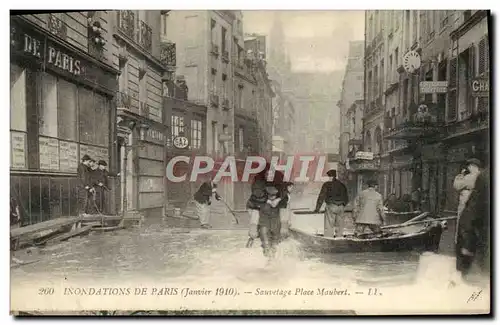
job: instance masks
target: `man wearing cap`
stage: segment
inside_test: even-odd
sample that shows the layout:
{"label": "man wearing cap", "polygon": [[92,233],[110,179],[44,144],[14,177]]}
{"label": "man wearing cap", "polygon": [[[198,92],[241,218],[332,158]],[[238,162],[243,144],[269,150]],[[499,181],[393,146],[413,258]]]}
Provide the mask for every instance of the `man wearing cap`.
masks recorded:
{"label": "man wearing cap", "polygon": [[77,168],[77,174],[79,182],[78,189],[78,204],[79,214],[88,213],[91,202],[92,196],[92,189],[90,175],[90,169],[91,159],[89,155],[85,154],[82,158],[80,163]]}
{"label": "man wearing cap", "polygon": [[344,221],[342,221],[344,209],[348,202],[348,194],[346,186],[336,178],[336,170],[329,170],[326,175],[331,178],[328,182],[324,183],[318,196],[316,204],[315,213],[319,212],[323,203],[326,203],[324,229],[324,237],[334,237],[338,234],[342,235]]}
{"label": "man wearing cap", "polygon": [[476,178],[474,186],[466,203],[459,220],[458,227],[456,254],[457,259],[456,264],[457,269],[465,278],[470,272],[471,268],[474,263],[478,265],[483,275],[487,275],[490,270],[490,212],[489,171],[485,169],[480,169],[482,165],[478,159],[473,158],[466,161],[467,168],[471,174]]}
{"label": "man wearing cap", "polygon": [[271,258],[275,257],[276,247],[279,242],[281,229],[280,212],[279,204],[281,200],[278,196],[278,189],[275,187],[270,186],[266,187],[267,199],[266,203],[260,208],[260,216],[258,225],[259,233],[263,250],[266,257]]}
{"label": "man wearing cap", "polygon": [[355,235],[363,234],[365,228],[369,228],[373,233],[377,234],[381,232],[380,226],[385,223],[385,216],[383,198],[381,194],[377,192],[375,188],[378,183],[374,180],[367,180],[367,189],[363,190],[356,198],[353,205],[353,213],[355,221]]}

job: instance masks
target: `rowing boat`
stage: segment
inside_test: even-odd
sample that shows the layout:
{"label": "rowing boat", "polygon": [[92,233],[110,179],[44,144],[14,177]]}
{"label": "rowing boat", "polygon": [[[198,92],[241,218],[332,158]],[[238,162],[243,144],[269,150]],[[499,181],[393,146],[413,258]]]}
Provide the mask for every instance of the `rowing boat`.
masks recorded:
{"label": "rowing boat", "polygon": [[331,253],[375,252],[417,251],[430,251],[435,252],[438,250],[443,230],[443,224],[431,218],[427,218],[423,223],[417,225],[413,225],[397,228],[385,229],[382,235],[375,236],[371,235],[356,237],[352,234],[348,234],[342,237],[333,238],[315,234],[294,228],[289,229],[291,236],[302,244],[304,250],[312,252]]}

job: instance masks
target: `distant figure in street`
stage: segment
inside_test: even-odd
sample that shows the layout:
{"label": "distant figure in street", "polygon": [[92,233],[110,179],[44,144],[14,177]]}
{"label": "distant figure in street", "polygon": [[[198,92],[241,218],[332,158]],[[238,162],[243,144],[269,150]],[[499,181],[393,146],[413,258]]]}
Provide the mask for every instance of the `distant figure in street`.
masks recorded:
{"label": "distant figure in street", "polygon": [[106,201],[106,193],[109,189],[108,185],[108,181],[109,173],[106,168],[108,164],[103,160],[99,160],[98,164],[97,175],[97,184],[95,184],[96,196],[96,204],[98,208],[101,213],[106,213],[107,208]]}
{"label": "distant figure in street", "polygon": [[395,193],[391,193],[386,200],[384,206],[390,211],[397,211],[397,198]]}
{"label": "distant figure in street", "polygon": [[203,183],[195,194],[194,197],[197,212],[202,228],[207,229],[212,228],[209,222],[210,212],[211,198],[214,194],[217,202],[223,198],[216,192],[217,186],[213,181],[213,177],[209,177],[208,180]]}
{"label": "distant figure in street", "polygon": [[91,194],[88,212],[90,214],[97,214],[101,212],[100,208],[98,206],[98,185],[100,181],[101,177],[97,162],[93,159],[90,160],[89,169],[90,167],[89,175],[91,190],[90,189]]}
{"label": "distant figure in street", "polygon": [[419,187],[411,193],[411,211],[420,211],[421,207],[421,188]]}
{"label": "distant figure in street", "polygon": [[77,174],[79,182],[78,189],[78,214],[88,214],[91,204],[93,189],[91,185],[90,173],[90,169],[91,159],[88,155],[84,155],[81,160],[81,162],[78,166],[77,170]]}
{"label": "distant figure in street", "polygon": [[266,187],[266,190],[268,198],[265,204],[260,208],[259,229],[259,233],[264,254],[267,258],[274,258],[277,246],[280,240],[282,229],[281,231],[280,211],[279,204],[281,200],[278,196],[278,190],[274,187]]}
{"label": "distant figure in street", "polygon": [[328,182],[324,183],[318,196],[316,204],[315,213],[319,212],[323,204],[326,203],[324,229],[324,237],[335,237],[338,233],[342,236],[344,223],[343,216],[344,209],[348,202],[348,194],[346,186],[336,178],[336,170],[329,170],[326,175],[331,178]]}
{"label": "distant figure in street", "polygon": [[456,252],[456,269],[461,273],[462,277],[466,277],[470,273],[473,263],[477,264],[482,275],[488,275],[490,271],[490,194],[489,185],[490,179],[489,170],[480,170],[481,163],[477,158],[467,160],[467,168],[472,177],[476,178],[474,186],[467,201],[459,219]]}
{"label": "distant figure in street", "polygon": [[381,228],[379,227],[385,223],[385,216],[382,195],[375,190],[376,181],[372,180],[367,180],[367,189],[363,190],[356,198],[354,202],[353,213],[355,220],[355,236],[359,235],[363,233],[367,227],[374,233],[377,234],[381,233]]}

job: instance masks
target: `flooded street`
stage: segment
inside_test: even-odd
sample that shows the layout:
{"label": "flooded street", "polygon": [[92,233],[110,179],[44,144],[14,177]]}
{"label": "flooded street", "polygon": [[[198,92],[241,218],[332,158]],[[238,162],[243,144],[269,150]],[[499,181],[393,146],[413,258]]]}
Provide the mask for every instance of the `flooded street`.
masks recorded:
{"label": "flooded street", "polygon": [[[338,302],[339,309],[348,310],[357,305],[370,309],[372,298],[368,296],[335,300],[318,295],[302,297],[302,292],[328,290],[335,292],[362,290],[384,290],[388,300],[385,304],[392,307],[394,302],[388,292],[400,292],[401,288],[413,288],[417,293],[408,296],[434,308],[439,305],[428,299],[444,299],[444,293],[463,302],[471,291],[470,287],[459,286],[466,291],[459,296],[447,287],[454,267],[453,259],[444,255],[421,255],[414,252],[394,253],[320,254],[305,253],[297,241],[289,239],[279,244],[276,261],[270,264],[263,256],[258,239],[250,249],[245,247],[248,238],[245,223],[249,220],[242,218],[239,226],[230,225],[230,219],[224,216],[214,220],[215,230],[201,230],[196,221],[170,218],[148,224],[142,227],[104,233],[95,232],[81,238],[75,238],[57,245],[33,250],[32,257],[40,260],[35,263],[11,268],[11,285],[21,301],[24,294],[34,294],[41,286],[56,287],[55,291],[71,299],[77,299],[91,310],[106,309],[102,304],[116,307],[116,301],[111,296],[104,300],[91,300],[92,296],[77,294],[82,288],[125,287],[148,287],[153,298],[141,300],[134,296],[122,297],[124,309],[160,309],[164,306],[165,293],[175,287],[181,298],[170,301],[180,308],[189,302],[190,308],[208,308],[206,296],[183,297],[185,292],[228,290],[235,298],[211,296],[211,304],[217,304],[217,308],[234,308],[234,304],[254,297],[253,308],[282,309],[284,299],[294,306],[311,309],[330,309],[332,301]],[[310,218],[306,220],[292,220],[293,225],[304,230],[323,227],[321,218]],[[406,308],[406,300],[397,301],[398,308]],[[259,296],[263,289],[273,293],[269,295]],[[428,290],[437,290],[436,294],[422,295]],[[46,303],[43,296],[38,296],[40,305]],[[296,204],[308,204],[297,199]]]}

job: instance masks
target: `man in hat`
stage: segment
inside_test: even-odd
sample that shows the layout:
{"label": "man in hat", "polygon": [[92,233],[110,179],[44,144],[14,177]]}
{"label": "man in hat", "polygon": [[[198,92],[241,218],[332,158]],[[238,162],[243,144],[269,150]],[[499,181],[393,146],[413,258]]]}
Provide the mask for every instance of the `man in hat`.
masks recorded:
{"label": "man in hat", "polygon": [[466,277],[470,272],[473,264],[477,264],[482,275],[488,275],[490,271],[490,197],[489,184],[490,178],[488,169],[481,169],[482,164],[478,159],[473,158],[466,161],[467,168],[469,172],[475,179],[475,184],[466,203],[459,220],[458,227],[456,253],[456,267],[463,277]]}
{"label": "man in hat", "polygon": [[343,229],[343,222],[344,224],[343,215],[344,209],[348,202],[348,194],[346,186],[336,178],[336,170],[329,170],[326,175],[330,177],[330,180],[323,184],[316,203],[315,212],[319,212],[323,204],[326,203],[324,229],[324,237],[334,237],[338,234],[342,235]]}
{"label": "man in hat", "polygon": [[195,194],[194,199],[196,206],[197,213],[201,224],[201,228],[207,229],[212,228],[209,222],[210,212],[211,198],[214,194],[216,200],[219,201],[223,198],[217,193],[217,186],[214,182],[212,176],[207,176],[207,180],[203,183]]}
{"label": "man in hat", "polygon": [[270,186],[266,187],[267,199],[266,203],[260,208],[260,214],[258,228],[264,255],[269,258],[274,258],[277,244],[279,243],[281,231],[280,209],[279,205],[281,200],[278,196],[278,189],[275,187]]}
{"label": "man in hat", "polygon": [[91,185],[90,170],[91,159],[89,155],[85,154],[82,158],[80,163],[77,168],[77,174],[79,182],[78,189],[78,205],[79,209],[78,213],[81,214],[88,213],[91,204],[92,194],[93,189]]}
{"label": "man in hat", "polygon": [[374,180],[367,180],[367,188],[360,193],[355,199],[353,207],[353,213],[355,221],[355,235],[362,234],[368,227],[373,233],[378,234],[382,232],[380,226],[385,223],[385,216],[383,198],[381,194],[377,192],[375,188],[378,183]]}
{"label": "man in hat", "polygon": [[96,171],[96,184],[94,185],[96,190],[96,204],[100,212],[105,213],[106,211],[106,191],[109,191],[108,184],[108,178],[109,174],[106,168],[107,164],[104,160],[99,160],[97,164],[98,167]]}

